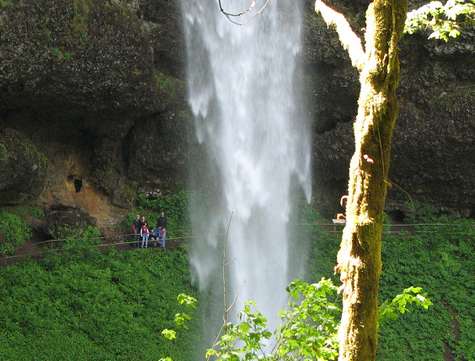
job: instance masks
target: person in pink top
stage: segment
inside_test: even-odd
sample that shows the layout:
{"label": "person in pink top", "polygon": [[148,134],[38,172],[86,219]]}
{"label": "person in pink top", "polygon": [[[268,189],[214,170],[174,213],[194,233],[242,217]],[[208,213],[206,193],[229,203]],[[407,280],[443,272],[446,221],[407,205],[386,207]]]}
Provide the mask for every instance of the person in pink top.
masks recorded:
{"label": "person in pink top", "polygon": [[148,242],[150,234],[150,230],[149,230],[147,222],[144,222],[140,230],[140,235],[142,240],[141,244],[141,248],[148,248]]}

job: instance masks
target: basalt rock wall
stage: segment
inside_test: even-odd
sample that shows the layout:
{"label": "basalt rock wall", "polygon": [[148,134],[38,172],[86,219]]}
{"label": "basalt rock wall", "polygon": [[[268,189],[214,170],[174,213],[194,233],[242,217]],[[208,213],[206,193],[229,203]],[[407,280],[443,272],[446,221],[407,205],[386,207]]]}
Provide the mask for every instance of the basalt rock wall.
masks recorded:
{"label": "basalt rock wall", "polygon": [[[118,220],[124,209],[130,206],[138,189],[166,190],[186,183],[187,139],[192,123],[186,106],[183,76],[183,38],[177,1],[160,0],[12,0],[0,2],[0,142],[1,158],[0,205],[35,202],[47,208],[75,207],[93,216],[101,226]],[[32,149],[41,156],[41,163],[22,149]]]}
{"label": "basalt rock wall", "polygon": [[[461,38],[448,43],[427,39],[429,34],[405,35],[400,44],[401,78],[399,90],[400,112],[397,126],[394,133],[391,168],[389,180],[390,187],[387,205],[388,211],[406,211],[408,206],[417,201],[430,204],[441,210],[454,210],[463,215],[474,215],[475,183],[475,30],[465,28]],[[324,213],[330,216],[339,211],[339,198],[346,193],[349,162],[354,149],[353,124],[356,115],[359,86],[357,72],[351,67],[349,59],[339,44],[334,31],[328,29],[320,18],[314,15],[309,3],[305,16],[306,27],[305,44],[305,64],[308,84],[309,104],[313,105],[311,116],[314,121],[314,190],[315,200]],[[348,14],[354,30],[361,33],[364,22],[364,11],[369,1],[350,2],[346,1],[334,1],[342,12]],[[410,8],[422,5],[424,1],[410,1]]]}
{"label": "basalt rock wall", "polygon": [[[10,0],[0,2],[0,128],[0,172],[9,176],[0,176],[0,205],[34,202],[56,209],[75,207],[88,213],[101,225],[106,225],[132,203],[136,189],[165,191],[186,185],[188,163],[199,161],[200,148],[194,139],[191,117],[186,105],[186,96],[183,34],[178,1],[153,0]],[[448,44],[427,40],[424,34],[405,37],[401,47],[402,68],[400,117],[394,140],[389,209],[402,209],[409,198],[471,214],[473,210],[475,169],[474,158],[474,33],[468,32],[461,41]],[[338,200],[346,191],[349,160],[353,151],[352,122],[356,114],[358,78],[336,36],[315,14],[307,0],[305,10],[304,77],[309,113],[314,125],[314,196],[316,205],[329,217],[338,210]],[[343,11],[353,14],[354,28],[360,29],[367,1],[353,2],[337,1]]]}

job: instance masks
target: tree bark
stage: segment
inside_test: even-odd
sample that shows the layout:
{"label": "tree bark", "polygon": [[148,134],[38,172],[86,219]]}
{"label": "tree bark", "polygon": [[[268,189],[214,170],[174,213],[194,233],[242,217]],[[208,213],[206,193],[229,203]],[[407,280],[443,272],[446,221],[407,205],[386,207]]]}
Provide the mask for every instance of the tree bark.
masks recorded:
{"label": "tree bark", "polygon": [[371,361],[376,359],[379,278],[381,269],[381,242],[383,222],[383,213],[388,181],[387,181],[390,159],[391,139],[398,112],[396,92],[399,80],[398,42],[402,33],[407,10],[407,0],[375,0],[369,5],[366,15],[367,26],[365,36],[365,59],[360,74],[361,87],[358,104],[358,114],[354,125],[355,149],[350,166],[348,197],[345,226],[336,269],[340,273],[343,295],[343,309],[339,337],[340,346],[339,361]]}

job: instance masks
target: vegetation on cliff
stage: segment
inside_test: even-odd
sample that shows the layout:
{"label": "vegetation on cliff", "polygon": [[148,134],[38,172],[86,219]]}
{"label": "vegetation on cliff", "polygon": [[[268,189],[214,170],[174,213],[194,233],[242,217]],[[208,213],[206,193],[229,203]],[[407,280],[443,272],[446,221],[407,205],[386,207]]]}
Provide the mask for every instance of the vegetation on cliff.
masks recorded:
{"label": "vegetation on cliff", "polygon": [[[197,349],[201,347],[199,316],[193,313],[189,330],[181,331],[173,342],[166,342],[161,331],[174,327],[174,314],[182,312],[176,302],[177,295],[184,292],[197,296],[191,285],[186,251],[182,249],[161,252],[153,250],[134,250],[118,253],[114,251],[102,254],[94,250],[98,234],[91,228],[77,237],[69,237],[62,254],[47,257],[40,261],[29,261],[0,269],[0,309],[5,310],[0,316],[0,359],[30,361],[42,357],[51,361],[62,361],[73,355],[76,360],[136,360],[137,354],[144,360],[156,361],[167,354],[175,360],[186,361],[195,359]],[[382,361],[414,360],[418,361],[473,360],[475,339],[472,333],[475,305],[468,286],[473,283],[471,276],[475,270],[475,264],[471,256],[475,250],[475,226],[473,220],[438,215],[427,209],[417,208],[407,219],[413,226],[396,226],[385,222],[383,234],[383,261],[385,266],[382,276],[380,299],[387,300],[411,285],[422,287],[433,303],[429,312],[417,311],[405,314],[395,321],[385,323],[381,329],[378,359]],[[295,214],[296,220],[306,225],[297,233],[312,244],[307,266],[312,282],[324,277],[336,280],[333,271],[340,233],[319,227],[323,220],[312,208],[304,206]],[[180,193],[161,198],[140,197],[139,211],[151,217],[160,209],[165,209],[175,233],[189,226],[187,212],[187,194]],[[296,284],[290,288],[295,293],[312,291]],[[249,309],[248,315],[259,324],[260,316]],[[322,291],[333,293],[334,288],[327,285]],[[333,313],[334,325],[338,322],[338,313]]]}
{"label": "vegetation on cliff", "polygon": [[31,237],[31,229],[29,225],[20,217],[16,214],[4,211],[0,211],[0,255],[9,255],[14,254],[15,250]]}
{"label": "vegetation on cliff", "polygon": [[[427,293],[434,305],[428,313],[416,312],[404,316],[395,321],[387,323],[381,332],[377,356],[377,360],[386,361],[415,360],[420,361],[451,360],[475,360],[475,338],[473,332],[475,316],[475,302],[471,294],[475,264],[473,257],[475,250],[475,224],[473,220],[435,214],[430,208],[425,210],[418,209],[417,214],[412,213],[407,221],[417,225],[397,228],[386,222],[383,233],[382,260],[384,265],[380,288],[380,299],[387,299],[405,287],[412,285],[421,286]],[[317,279],[321,277],[334,277],[333,270],[339,242],[339,234],[325,232],[315,227],[309,235],[313,240],[312,261],[309,265]],[[308,219],[315,219],[311,211]]]}

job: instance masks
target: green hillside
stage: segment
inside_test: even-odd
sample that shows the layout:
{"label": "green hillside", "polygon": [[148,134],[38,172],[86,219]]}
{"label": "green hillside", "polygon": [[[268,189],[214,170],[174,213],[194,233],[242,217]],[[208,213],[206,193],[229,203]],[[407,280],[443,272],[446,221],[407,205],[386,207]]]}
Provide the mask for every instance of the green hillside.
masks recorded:
{"label": "green hillside", "polygon": [[195,293],[190,284],[186,253],[182,250],[163,252],[155,250],[136,250],[128,252],[90,253],[65,259],[57,258],[48,258],[38,263],[31,261],[0,269],[0,361],[54,361],[75,360],[95,361],[130,360],[155,361],[168,354],[179,360],[191,360],[193,338],[186,334],[174,343],[166,342],[160,334],[163,328],[172,326],[175,313],[180,311],[175,298],[180,292]]}
{"label": "green hillside", "polygon": [[[406,232],[395,232],[387,225],[383,241],[383,269],[380,290],[380,300],[390,299],[409,286],[420,286],[426,291],[433,304],[429,311],[418,310],[402,316],[397,320],[385,324],[382,328],[379,343],[378,361],[424,361],[475,360],[475,293],[475,261],[473,257],[475,250],[475,226],[472,220],[441,217],[425,217],[413,221],[421,224],[424,219],[426,224],[407,228]],[[315,231],[313,235],[314,244],[312,268],[317,280],[322,276],[334,278],[333,271],[339,244],[339,239],[336,234]]]}
{"label": "green hillside", "polygon": [[[27,261],[0,268],[0,361],[131,360],[158,361],[161,357],[170,356],[176,361],[193,361],[197,349],[201,348],[199,315],[195,315],[188,331],[180,331],[176,341],[167,343],[159,333],[165,328],[174,328],[173,317],[180,309],[176,301],[177,294],[184,292],[196,296],[196,291],[192,288],[186,249],[180,248],[163,252],[156,249],[100,253],[78,241],[66,246],[67,253],[48,256],[40,261]],[[381,300],[388,300],[409,286],[422,286],[434,304],[428,311],[416,310],[382,326],[378,359],[382,361],[424,361],[475,360],[475,337],[473,332],[475,315],[474,281],[475,267],[475,233],[473,220],[425,214],[409,221],[415,226],[385,226],[383,253],[383,271],[381,285]],[[308,258],[311,281],[319,280],[321,276],[334,278],[333,271],[340,239],[340,232],[309,226],[300,236],[310,242],[312,247]],[[321,222],[315,212],[307,208],[305,213],[299,215],[300,219],[310,223]],[[185,214],[184,205],[175,207],[177,214]],[[208,299],[203,295],[201,303]]]}

